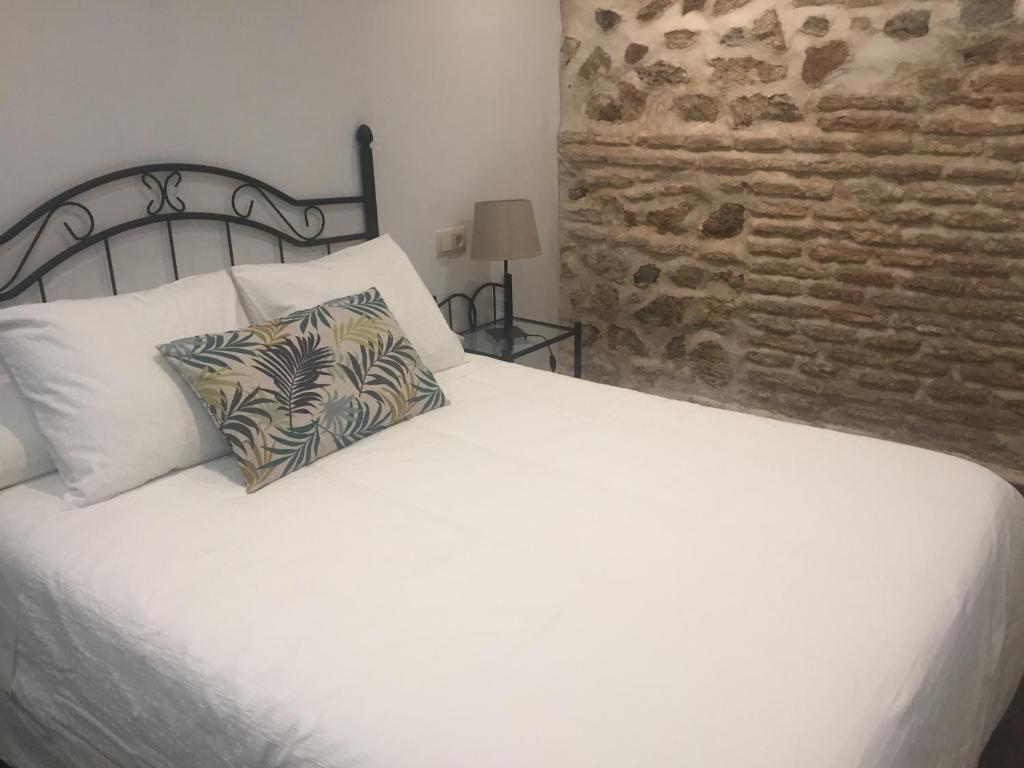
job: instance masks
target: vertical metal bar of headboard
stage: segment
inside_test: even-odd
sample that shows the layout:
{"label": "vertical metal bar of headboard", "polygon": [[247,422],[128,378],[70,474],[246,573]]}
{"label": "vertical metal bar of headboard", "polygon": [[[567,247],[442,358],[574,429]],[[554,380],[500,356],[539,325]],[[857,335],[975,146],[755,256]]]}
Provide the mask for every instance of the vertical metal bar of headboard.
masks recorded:
{"label": "vertical metal bar of headboard", "polygon": [[171,221],[167,220],[167,229],[171,251],[172,267],[175,281],[179,279],[179,271],[176,256],[176,252],[172,226]]}
{"label": "vertical metal bar of headboard", "polygon": [[109,278],[111,283],[112,294],[116,296],[118,294],[116,281],[113,266],[109,238],[104,238],[104,245]]}
{"label": "vertical metal bar of headboard", "polygon": [[279,258],[280,263],[285,264],[285,259],[283,247],[283,239],[279,236],[277,239],[278,244]]}
{"label": "vertical metal bar of headboard", "polygon": [[41,300],[43,303],[47,303],[47,298],[43,281],[41,277],[38,281],[38,286],[40,294]]}
{"label": "vertical metal bar of headboard", "polygon": [[227,234],[227,238],[229,253],[229,260],[231,267],[235,266],[235,258],[233,248],[232,237],[231,233],[230,222],[225,221],[225,225]]}
{"label": "vertical metal bar of headboard", "polygon": [[366,228],[367,235],[371,239],[379,237],[379,222],[372,145],[374,138],[372,131],[365,123],[357,131],[357,141],[360,146],[359,153]]}

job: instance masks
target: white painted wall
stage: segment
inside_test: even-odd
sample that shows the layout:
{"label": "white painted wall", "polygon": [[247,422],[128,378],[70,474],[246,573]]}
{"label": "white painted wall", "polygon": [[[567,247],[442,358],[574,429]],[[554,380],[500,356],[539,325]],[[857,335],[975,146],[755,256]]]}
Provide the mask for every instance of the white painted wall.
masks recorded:
{"label": "white painted wall", "polygon": [[[558,63],[561,23],[557,0],[0,0],[0,230],[67,185],[122,166],[164,159],[216,164],[244,170],[301,197],[359,192],[353,129],[364,120],[374,128],[382,229],[403,244],[433,292],[442,295],[487,277],[491,265],[471,265],[467,257],[439,261],[434,254],[433,231],[470,218],[474,200],[522,196],[533,199],[545,250],[542,259],[516,263],[518,310],[541,317],[557,317],[558,265],[556,144],[559,106]],[[74,295],[85,282],[72,268],[54,279],[50,296]]]}

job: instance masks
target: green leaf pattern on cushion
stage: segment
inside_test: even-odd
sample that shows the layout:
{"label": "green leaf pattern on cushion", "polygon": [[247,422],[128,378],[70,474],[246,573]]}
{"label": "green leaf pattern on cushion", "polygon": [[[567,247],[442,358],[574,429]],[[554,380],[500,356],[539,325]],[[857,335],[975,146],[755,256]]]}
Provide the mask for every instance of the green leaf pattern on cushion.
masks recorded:
{"label": "green leaf pattern on cushion", "polygon": [[447,401],[432,372],[426,368],[376,289],[370,290],[237,331],[176,340],[158,348],[201,400],[228,442],[251,493],[319,459],[400,422],[446,405]]}

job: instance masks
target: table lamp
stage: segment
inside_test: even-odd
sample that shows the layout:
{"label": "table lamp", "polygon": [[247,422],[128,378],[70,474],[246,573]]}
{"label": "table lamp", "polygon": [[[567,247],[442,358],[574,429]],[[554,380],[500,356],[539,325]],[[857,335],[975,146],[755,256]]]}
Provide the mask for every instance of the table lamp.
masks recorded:
{"label": "table lamp", "polygon": [[487,331],[493,338],[510,344],[512,340],[526,336],[525,332],[514,326],[512,281],[508,266],[508,261],[541,256],[541,246],[531,200],[517,200],[485,201],[476,203],[473,227],[472,260],[504,261],[504,327],[491,329]]}

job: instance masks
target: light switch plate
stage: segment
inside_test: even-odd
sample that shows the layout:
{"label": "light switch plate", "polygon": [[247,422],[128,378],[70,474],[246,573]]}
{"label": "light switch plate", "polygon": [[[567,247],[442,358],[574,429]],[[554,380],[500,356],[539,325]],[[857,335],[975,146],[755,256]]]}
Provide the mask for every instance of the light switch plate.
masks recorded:
{"label": "light switch plate", "polygon": [[467,243],[466,228],[462,226],[436,231],[437,256],[445,256],[460,252],[465,251]]}

